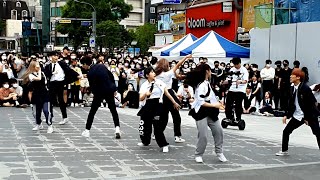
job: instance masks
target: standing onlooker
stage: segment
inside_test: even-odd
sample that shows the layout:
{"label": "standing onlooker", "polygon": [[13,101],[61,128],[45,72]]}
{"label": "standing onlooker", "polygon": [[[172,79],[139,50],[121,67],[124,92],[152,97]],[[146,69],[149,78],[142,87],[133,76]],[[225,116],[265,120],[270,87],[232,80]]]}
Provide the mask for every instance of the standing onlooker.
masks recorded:
{"label": "standing onlooker", "polygon": [[83,76],[82,77],[82,72],[80,68],[77,65],[78,62],[77,59],[72,59],[71,62],[71,69],[78,73],[79,74],[78,76],[78,80],[73,83],[69,84],[71,85],[71,106],[74,107],[78,107],[79,105],[80,99],[79,101],[80,87],[80,80]]}
{"label": "standing onlooker", "polygon": [[274,85],[273,81],[275,76],[275,70],[272,66],[271,68],[272,61],[270,60],[266,60],[266,63],[265,68],[262,69],[260,75],[261,73],[262,85],[263,94],[265,94],[265,92],[270,91],[272,94],[273,92]]}
{"label": "standing onlooker", "polygon": [[283,67],[282,72],[281,85],[280,90],[281,88],[281,93],[280,102],[281,110],[286,111],[288,107],[288,100],[290,92],[291,83],[290,82],[290,78],[292,71],[293,70],[289,68],[289,61],[287,60],[283,60]]}
{"label": "standing onlooker", "polygon": [[202,157],[205,151],[207,145],[208,137],[208,125],[211,130],[214,140],[215,148],[215,152],[217,156],[222,163],[227,161],[223,153],[223,130],[221,126],[221,122],[218,117],[219,113],[219,109],[224,109],[223,105],[217,100],[215,95],[211,87],[209,80],[211,77],[211,69],[209,65],[204,63],[197,66],[196,70],[189,72],[186,80],[191,86],[195,88],[195,100],[192,106],[195,114],[199,113],[201,117],[195,118],[198,132],[198,139],[196,147],[195,156],[195,161],[198,163],[202,163],[203,161]]}
{"label": "standing onlooker", "polygon": [[275,106],[275,110],[278,110],[279,106],[281,102],[280,103],[281,92],[281,88],[282,72],[283,72],[281,66],[281,61],[276,61],[275,63],[276,67],[275,69],[274,86],[274,92],[273,94]]}
{"label": "standing onlooker", "polygon": [[283,118],[283,124],[287,124],[287,118],[291,119],[283,131],[282,142],[282,149],[275,155],[282,156],[289,155],[288,150],[289,137],[291,133],[305,123],[306,125],[310,126],[313,133],[317,138],[318,146],[320,150],[320,131],[318,119],[318,115],[316,107],[316,100],[311,90],[307,85],[303,83],[304,75],[303,71],[301,69],[295,68],[292,72],[290,78],[290,82],[294,84],[290,90],[289,101],[289,105],[286,114]]}

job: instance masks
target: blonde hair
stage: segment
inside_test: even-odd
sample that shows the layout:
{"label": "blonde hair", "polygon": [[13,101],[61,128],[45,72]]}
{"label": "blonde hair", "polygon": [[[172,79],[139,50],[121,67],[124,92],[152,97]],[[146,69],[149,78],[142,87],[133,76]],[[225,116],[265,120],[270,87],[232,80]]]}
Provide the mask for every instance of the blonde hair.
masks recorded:
{"label": "blonde hair", "polygon": [[28,68],[22,77],[23,81],[21,82],[24,84],[28,84],[29,82],[29,75],[34,72],[37,70],[35,70],[37,65],[39,65],[39,62],[35,61],[31,61],[29,66]]}

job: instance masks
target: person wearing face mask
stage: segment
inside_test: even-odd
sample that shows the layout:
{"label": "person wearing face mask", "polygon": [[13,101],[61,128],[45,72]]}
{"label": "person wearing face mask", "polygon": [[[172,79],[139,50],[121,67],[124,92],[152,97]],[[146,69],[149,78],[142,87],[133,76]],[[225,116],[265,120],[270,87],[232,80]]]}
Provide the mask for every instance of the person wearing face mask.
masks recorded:
{"label": "person wearing face mask", "polygon": [[17,95],[18,94],[14,93],[14,90],[10,88],[9,83],[10,82],[6,81],[2,84],[2,87],[0,89],[0,106],[11,107],[13,107],[14,106],[17,99]]}
{"label": "person wearing face mask", "polygon": [[281,85],[280,84],[281,93],[280,102],[281,110],[286,110],[288,106],[288,96],[290,92],[291,83],[290,82],[290,77],[293,69],[289,68],[289,61],[287,60],[283,60],[282,65],[283,63],[282,74],[281,72],[282,76]]}
{"label": "person wearing face mask", "polygon": [[83,77],[81,69],[77,66],[77,62],[78,63],[76,59],[72,59],[71,62],[71,69],[78,73],[79,74],[78,76],[78,80],[70,84],[71,86],[71,94],[70,92],[71,98],[71,107],[78,107],[79,105],[80,99],[79,101],[80,85],[80,79]]}
{"label": "person wearing face mask", "polygon": [[300,61],[296,60],[293,62],[294,68],[299,68],[300,66]]}
{"label": "person wearing face mask", "polygon": [[188,67],[190,67],[188,62],[186,60],[181,67],[180,70],[180,74],[184,75],[188,73],[189,71],[190,73],[190,68]]}
{"label": "person wearing face mask", "polygon": [[273,94],[274,84],[273,79],[274,81],[275,75],[275,70],[272,66],[271,68],[272,61],[270,60],[266,60],[266,63],[265,68],[262,69],[260,75],[261,73],[262,84],[263,96],[266,92],[270,91],[272,95]]}
{"label": "person wearing face mask", "polygon": [[128,70],[129,71],[127,75],[128,75],[127,80],[128,78],[128,83],[132,83],[135,89],[137,89],[137,84],[138,72],[135,71],[136,62],[135,64],[134,61],[131,61],[130,64],[130,66]]}
{"label": "person wearing face mask", "polygon": [[274,86],[274,91],[273,95],[275,106],[275,110],[278,110],[279,106],[281,102],[280,103],[281,91],[281,87],[282,75],[281,60],[280,62],[279,60],[275,62],[275,69]]}
{"label": "person wearing face mask", "polygon": [[23,89],[20,85],[19,87],[18,81],[15,79],[11,79],[9,80],[12,88],[11,88],[16,95],[17,95],[17,99],[15,103],[17,107],[27,107],[25,106],[19,106],[22,105],[22,101]]}
{"label": "person wearing face mask", "polygon": [[122,108],[126,107],[127,105],[130,108],[139,108],[139,94],[134,88],[133,84],[129,83],[127,89],[123,94],[123,99],[122,104],[123,102]]}
{"label": "person wearing face mask", "polygon": [[142,63],[144,68],[146,68],[150,66],[150,65],[147,59],[144,58]]}
{"label": "person wearing face mask", "polygon": [[[78,78],[79,74],[73,70],[63,61],[58,61],[59,54],[55,51],[52,51],[50,55],[51,59],[51,63],[46,66],[44,71],[47,78],[49,82],[49,91],[50,101],[51,103],[56,102],[56,99],[58,99],[58,103],[62,114],[62,121],[58,124],[62,125],[68,122],[67,112],[66,107],[67,105],[65,100],[64,99],[64,91],[68,84],[72,83],[78,80]],[[51,111],[53,110],[53,106],[51,106]]]}
{"label": "person wearing face mask", "polygon": [[115,82],[116,82],[116,86],[118,87],[119,79],[120,71],[118,67],[116,66],[116,62],[115,60],[111,60],[109,68],[108,68],[111,73],[113,74]]}
{"label": "person wearing face mask", "polygon": [[127,90],[127,75],[123,65],[122,66],[122,62],[118,62],[118,65],[117,65],[120,72],[119,73],[118,91],[121,95],[122,100],[121,98],[122,101],[123,98],[123,93],[125,90],[126,88]]}
{"label": "person wearing face mask", "polygon": [[4,52],[1,56],[0,61],[0,84],[3,84],[3,82],[8,81],[8,77],[5,71],[4,72],[6,61],[6,55]]}
{"label": "person wearing face mask", "polygon": [[214,68],[211,70],[212,72],[211,84],[214,86],[220,86],[220,83],[223,79],[222,80],[223,70],[219,68],[219,61],[215,61],[214,64]]}
{"label": "person wearing face mask", "polygon": [[256,64],[251,64],[251,68],[252,70],[249,74],[249,79],[251,80],[254,75],[256,77],[259,82],[261,78],[260,73],[260,71],[258,69],[258,65]]}

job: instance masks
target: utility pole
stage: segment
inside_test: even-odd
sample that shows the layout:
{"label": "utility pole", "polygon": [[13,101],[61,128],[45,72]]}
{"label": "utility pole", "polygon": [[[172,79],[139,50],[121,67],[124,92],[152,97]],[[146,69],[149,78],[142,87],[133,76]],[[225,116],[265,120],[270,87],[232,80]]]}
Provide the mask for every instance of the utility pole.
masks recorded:
{"label": "utility pole", "polygon": [[56,31],[57,23],[58,25],[56,18],[57,20],[57,0],[55,0],[55,22],[54,20],[55,25],[54,34],[55,32],[54,41],[54,46],[57,46],[57,29]]}

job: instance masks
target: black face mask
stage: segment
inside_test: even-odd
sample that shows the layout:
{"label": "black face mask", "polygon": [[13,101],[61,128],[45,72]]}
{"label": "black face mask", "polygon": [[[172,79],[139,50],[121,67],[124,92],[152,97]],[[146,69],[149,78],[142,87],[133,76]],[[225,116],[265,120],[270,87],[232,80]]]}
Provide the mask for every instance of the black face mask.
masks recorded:
{"label": "black face mask", "polygon": [[220,65],[215,65],[216,68],[220,67],[218,66]]}
{"label": "black face mask", "polygon": [[277,65],[277,68],[281,68],[281,65]]}
{"label": "black face mask", "polygon": [[284,67],[287,67],[289,65],[287,64],[283,64]]}

